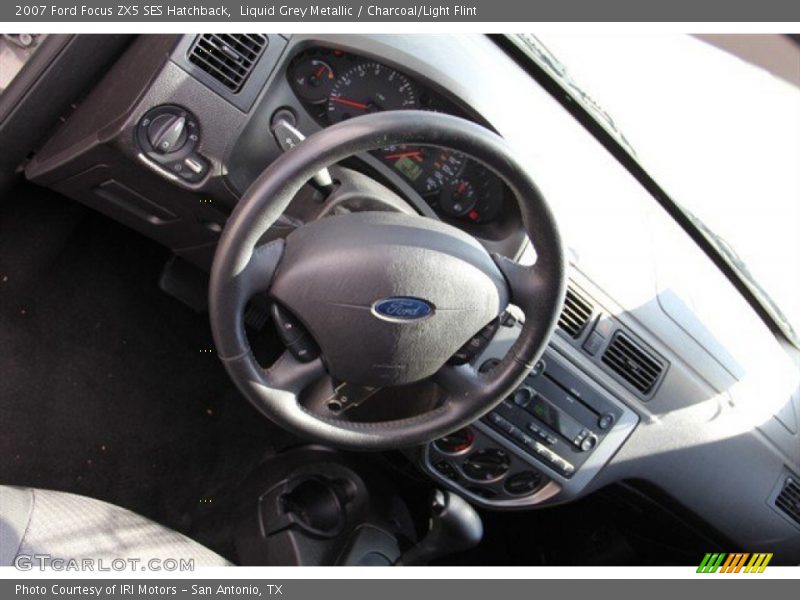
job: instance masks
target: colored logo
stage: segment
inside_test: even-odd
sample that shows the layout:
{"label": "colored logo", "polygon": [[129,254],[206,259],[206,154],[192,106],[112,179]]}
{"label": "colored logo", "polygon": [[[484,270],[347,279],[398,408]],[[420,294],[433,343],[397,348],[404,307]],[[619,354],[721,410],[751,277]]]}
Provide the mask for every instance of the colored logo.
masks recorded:
{"label": "colored logo", "polygon": [[763,573],[773,556],[773,553],[707,553],[697,569],[697,573]]}
{"label": "colored logo", "polygon": [[434,307],[426,301],[418,298],[408,297],[390,297],[375,302],[372,307],[372,312],[379,318],[390,321],[401,322],[419,320],[431,316],[434,312]]}

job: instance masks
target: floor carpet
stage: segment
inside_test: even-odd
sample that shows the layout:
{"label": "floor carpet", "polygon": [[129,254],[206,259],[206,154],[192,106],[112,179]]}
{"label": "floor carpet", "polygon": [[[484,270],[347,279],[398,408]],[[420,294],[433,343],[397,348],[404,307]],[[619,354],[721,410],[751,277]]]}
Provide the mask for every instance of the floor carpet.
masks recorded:
{"label": "floor carpet", "polygon": [[224,524],[228,497],[234,485],[279,441],[284,444],[287,435],[268,423],[238,395],[214,353],[207,315],[197,313],[159,290],[158,278],[169,255],[166,249],[108,219],[46,190],[24,184],[0,199],[0,424],[0,483],[48,488],[83,494],[122,505],[226,551]]}

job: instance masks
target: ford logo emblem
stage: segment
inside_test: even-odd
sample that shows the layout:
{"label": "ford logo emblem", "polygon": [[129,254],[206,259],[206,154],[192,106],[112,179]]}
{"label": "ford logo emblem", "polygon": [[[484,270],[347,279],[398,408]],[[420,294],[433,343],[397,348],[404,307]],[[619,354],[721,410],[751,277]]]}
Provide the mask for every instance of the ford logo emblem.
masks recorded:
{"label": "ford logo emblem", "polygon": [[400,322],[420,320],[429,317],[434,313],[434,309],[433,305],[426,301],[418,298],[410,297],[391,297],[379,300],[373,304],[372,311],[375,316],[381,319],[389,321]]}

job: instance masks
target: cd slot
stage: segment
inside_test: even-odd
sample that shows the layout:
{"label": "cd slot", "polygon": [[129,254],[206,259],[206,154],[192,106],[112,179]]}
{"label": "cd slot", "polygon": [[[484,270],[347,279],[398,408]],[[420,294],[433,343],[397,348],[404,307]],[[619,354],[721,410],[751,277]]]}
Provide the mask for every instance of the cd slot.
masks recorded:
{"label": "cd slot", "polygon": [[584,427],[593,428],[597,422],[598,414],[573,395],[556,381],[551,378],[547,373],[532,379],[531,384],[534,389],[562,411],[567,413],[573,419],[580,423]]}

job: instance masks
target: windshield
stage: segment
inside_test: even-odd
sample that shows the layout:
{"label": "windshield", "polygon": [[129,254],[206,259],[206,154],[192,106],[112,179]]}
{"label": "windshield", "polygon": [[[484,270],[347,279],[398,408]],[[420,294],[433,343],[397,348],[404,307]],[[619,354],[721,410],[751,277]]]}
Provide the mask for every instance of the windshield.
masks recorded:
{"label": "windshield", "polygon": [[[549,35],[518,35],[515,40],[563,85],[634,156],[682,208],[720,253],[736,270],[795,345],[800,345],[800,210],[800,88],[698,38],[678,35]],[[757,48],[766,41],[765,36],[740,36],[742,42]],[[795,55],[796,81],[800,80],[800,59]],[[787,44],[793,42],[768,35]]]}

